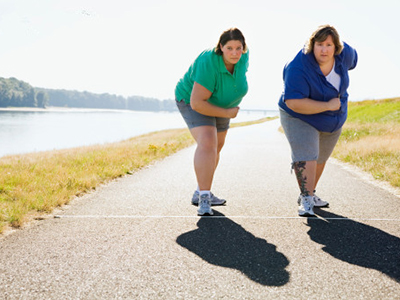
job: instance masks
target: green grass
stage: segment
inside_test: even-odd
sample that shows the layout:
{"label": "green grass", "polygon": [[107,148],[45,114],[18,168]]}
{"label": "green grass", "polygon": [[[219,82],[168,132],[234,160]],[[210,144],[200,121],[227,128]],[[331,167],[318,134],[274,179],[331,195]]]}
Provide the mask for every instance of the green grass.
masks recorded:
{"label": "green grass", "polygon": [[349,109],[348,122],[353,123],[360,123],[364,124],[369,123],[375,123],[382,124],[391,123],[400,124],[400,98],[391,98],[393,99],[375,100],[369,100],[358,102],[349,102]]}
{"label": "green grass", "polygon": [[400,98],[392,98],[394,99],[376,100],[371,100],[359,102],[353,102],[349,103],[349,112],[348,119],[344,126],[339,142],[334,151],[333,156],[343,161],[357,166],[371,174],[374,178],[385,181],[398,188],[400,188]]}

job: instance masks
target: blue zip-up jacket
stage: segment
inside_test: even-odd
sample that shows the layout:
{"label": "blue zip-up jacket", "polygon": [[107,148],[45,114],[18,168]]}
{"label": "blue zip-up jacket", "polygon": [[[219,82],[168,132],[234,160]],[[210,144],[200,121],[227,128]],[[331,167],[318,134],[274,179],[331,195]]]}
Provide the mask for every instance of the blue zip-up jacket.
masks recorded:
{"label": "blue zip-up jacket", "polygon": [[[358,56],[356,50],[347,45],[345,42],[343,50],[339,55],[335,55],[335,72],[340,75],[341,79],[340,89],[339,91],[328,82],[322,72],[312,52],[308,54],[304,54],[303,50],[298,53],[294,59],[285,66],[283,72],[284,90],[277,105],[284,110],[292,116],[300,119],[315,127],[318,131],[327,132],[333,132],[341,128],[347,119],[347,108],[348,96],[347,89],[349,85],[349,81],[348,70],[354,69],[357,64]],[[328,111],[316,114],[308,115],[297,113],[287,107],[285,100],[292,99],[299,99],[308,98],[319,101],[327,101],[337,97],[341,99],[341,108],[336,111]]]}

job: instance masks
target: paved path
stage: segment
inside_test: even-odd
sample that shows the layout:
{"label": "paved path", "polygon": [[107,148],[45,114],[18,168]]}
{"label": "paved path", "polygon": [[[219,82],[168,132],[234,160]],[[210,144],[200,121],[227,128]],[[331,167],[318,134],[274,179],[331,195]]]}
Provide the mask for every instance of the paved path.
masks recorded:
{"label": "paved path", "polygon": [[192,162],[194,147],[188,148],[131,176],[120,179],[76,200],[53,217],[39,222],[0,240],[0,299],[288,299],[400,299],[400,198],[362,179],[349,170],[333,163],[328,164],[318,190],[318,196],[331,202],[331,208],[318,210],[318,218],[301,218],[297,216],[296,198],[298,194],[294,174],[290,174],[290,157],[288,144],[284,136],[277,131],[279,120],[256,125],[232,129],[229,133],[214,183],[213,192],[228,199],[228,205],[216,208],[214,217],[196,217],[196,207],[189,204],[195,184]]}

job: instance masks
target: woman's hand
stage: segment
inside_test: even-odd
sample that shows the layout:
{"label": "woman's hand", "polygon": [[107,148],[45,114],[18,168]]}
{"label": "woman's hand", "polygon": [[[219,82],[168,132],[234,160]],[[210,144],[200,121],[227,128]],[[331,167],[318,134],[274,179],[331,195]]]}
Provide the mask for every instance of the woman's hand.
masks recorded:
{"label": "woman's hand", "polygon": [[331,111],[336,111],[340,109],[341,105],[341,103],[340,98],[332,98],[332,99],[328,101],[328,110]]}
{"label": "woman's hand", "polygon": [[195,81],[191,95],[190,103],[193,110],[204,115],[216,117],[229,118],[234,118],[238,115],[239,107],[230,108],[226,109],[221,107],[216,106],[208,102],[208,100],[212,94],[209,90],[204,87],[196,82]]}
{"label": "woman's hand", "polygon": [[226,108],[227,112],[227,116],[228,114],[227,118],[235,118],[237,115],[239,111],[239,107],[236,107],[227,109]]}

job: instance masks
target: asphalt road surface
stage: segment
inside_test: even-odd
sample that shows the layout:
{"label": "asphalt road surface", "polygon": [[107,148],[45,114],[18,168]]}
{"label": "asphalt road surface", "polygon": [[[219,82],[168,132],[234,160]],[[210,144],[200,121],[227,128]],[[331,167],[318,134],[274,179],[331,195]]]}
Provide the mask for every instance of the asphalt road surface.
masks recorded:
{"label": "asphalt road surface", "polygon": [[228,200],[226,206],[214,207],[215,215],[211,217],[198,217],[194,206],[189,203],[196,185],[192,162],[195,147],[187,148],[130,176],[116,180],[74,201],[49,217],[0,239],[0,299],[400,299],[400,198],[392,192],[372,183],[351,169],[329,161],[318,188],[318,196],[330,202],[330,208],[318,209],[316,218],[303,218],[297,216],[297,202],[298,190],[294,174],[290,173],[290,150],[284,135],[278,132],[279,119],[262,124],[230,129],[214,181],[213,193]]}

